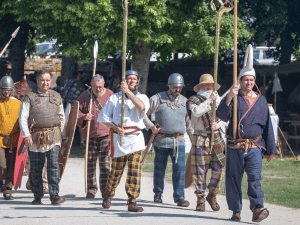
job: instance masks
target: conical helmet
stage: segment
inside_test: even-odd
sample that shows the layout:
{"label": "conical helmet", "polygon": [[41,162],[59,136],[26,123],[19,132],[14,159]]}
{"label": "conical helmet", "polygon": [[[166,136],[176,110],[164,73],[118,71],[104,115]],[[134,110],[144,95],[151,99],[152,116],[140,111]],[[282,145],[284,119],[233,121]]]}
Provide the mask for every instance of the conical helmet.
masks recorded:
{"label": "conical helmet", "polygon": [[239,75],[238,80],[240,80],[243,76],[248,75],[254,76],[254,78],[256,78],[255,69],[254,71],[253,64],[253,48],[251,44],[248,45],[245,55],[244,64],[244,65]]}
{"label": "conical helmet", "polygon": [[2,77],[2,78],[0,82],[1,89],[8,90],[13,90],[14,86],[14,84],[13,79],[9,76],[6,76]]}

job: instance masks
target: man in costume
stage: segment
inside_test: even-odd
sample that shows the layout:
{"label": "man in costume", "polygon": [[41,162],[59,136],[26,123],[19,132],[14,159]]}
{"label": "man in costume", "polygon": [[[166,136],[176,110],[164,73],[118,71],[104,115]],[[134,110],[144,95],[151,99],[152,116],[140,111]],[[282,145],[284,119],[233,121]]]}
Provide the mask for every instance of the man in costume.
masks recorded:
{"label": "man in costume", "polygon": [[[97,158],[99,155],[99,167],[100,171],[99,180],[99,187],[103,197],[108,177],[110,170],[110,164],[109,151],[107,148],[109,141],[109,128],[96,121],[99,115],[102,108],[106,102],[113,93],[111,90],[104,88],[104,84],[105,84],[103,76],[96,74],[91,81],[91,88],[81,94],[77,99],[80,103],[77,124],[81,129],[84,142],[84,149],[86,148],[87,128],[87,121],[91,121],[90,128],[89,138],[88,155],[88,167],[87,182],[88,190],[86,198],[94,198],[97,191],[96,170],[96,166]],[[92,97],[93,101],[91,114],[89,112],[90,95],[92,90]]]}
{"label": "man in costume", "polygon": [[41,200],[44,195],[43,188],[42,173],[46,157],[47,159],[47,173],[50,198],[52,204],[59,204],[65,202],[64,198],[59,196],[59,171],[58,156],[62,139],[62,131],[65,123],[63,106],[61,98],[59,94],[51,89],[51,73],[45,70],[39,70],[36,75],[38,88],[36,92],[29,92],[24,99],[21,108],[19,122],[26,146],[29,147],[30,167],[30,182],[31,190],[34,195],[33,205],[37,205],[42,204]]}
{"label": "man in costume", "polygon": [[184,84],[183,76],[177,73],[174,73],[169,76],[168,82],[169,90],[167,91],[158,93],[150,98],[150,107],[147,113],[147,115],[155,114],[155,121],[161,126],[160,130],[145,116],[144,122],[147,129],[151,129],[153,133],[157,134],[153,143],[155,151],[154,168],[154,202],[162,203],[162,196],[164,188],[164,181],[166,166],[167,168],[168,156],[170,155],[172,163],[173,200],[178,206],[187,207],[189,206],[189,202],[185,198],[184,194],[185,178],[185,142],[184,135],[187,130],[190,139],[192,136],[192,129],[189,118],[187,114],[186,103],[187,99],[180,94]]}
{"label": "man in costume", "polygon": [[[253,68],[253,50],[250,44],[247,49],[243,68],[240,73],[239,78],[241,88],[240,91],[237,85],[233,86],[228,94],[221,102],[217,110],[217,117],[225,121],[229,121],[229,133],[227,153],[226,172],[226,198],[229,209],[234,212],[230,220],[240,221],[241,217],[242,203],[242,197],[241,184],[244,171],[247,173],[248,189],[248,194],[250,202],[250,208],[253,213],[252,222],[259,222],[268,217],[269,211],[264,207],[263,202],[264,193],[261,188],[261,182],[262,158],[266,156],[268,163],[275,158],[276,150],[274,135],[267,102],[265,98],[252,90],[255,83],[255,71]],[[237,119],[238,123],[237,130],[237,139],[233,139],[233,99],[237,94]]]}
{"label": "man in costume", "polygon": [[[111,136],[110,148],[112,160],[111,171],[107,182],[105,195],[103,201],[102,206],[106,209],[110,208],[112,198],[119,183],[127,162],[128,160],[128,169],[125,189],[128,196],[128,211],[139,212],[143,211],[142,207],[137,206],[136,201],[140,193],[141,171],[141,164],[142,152],[145,148],[145,143],[142,131],[145,127],[143,120],[144,117],[149,108],[149,100],[147,96],[138,92],[137,87],[139,81],[139,77],[137,72],[133,70],[129,70],[125,72],[126,79],[125,77],[126,82],[121,82],[121,90],[125,93],[124,108],[124,128],[121,130],[121,106],[122,92],[118,92],[110,97],[102,109],[98,118],[99,122],[110,128],[110,138]],[[121,136],[123,140],[121,144]]]}
{"label": "man in costume", "polygon": [[[192,143],[191,156],[191,169],[196,190],[195,193],[197,197],[197,202],[196,211],[205,211],[205,200],[208,202],[214,211],[218,211],[220,207],[216,200],[216,196],[220,190],[220,185],[222,178],[226,159],[224,154],[225,144],[220,132],[222,130],[225,134],[225,123],[219,120],[213,123],[212,112],[212,104],[215,99],[217,107],[221,100],[218,95],[217,91],[213,92],[214,78],[209,74],[203,74],[200,78],[200,83],[194,87],[194,91],[198,94],[191,97],[188,101],[188,109],[194,131]],[[206,187],[209,189],[209,193],[205,199],[206,181],[206,176],[209,168],[211,171],[211,177],[209,185]],[[214,132],[214,142],[211,150],[211,135],[212,129]],[[221,87],[217,84],[217,90]]]}
{"label": "man in costume", "polygon": [[[5,200],[13,200],[12,192],[14,171],[16,153],[17,149],[19,134],[20,130],[18,122],[19,114],[22,102],[12,96],[14,89],[14,83],[11,77],[5,75],[0,82],[1,87],[0,98],[0,188],[2,187],[3,191],[3,195]],[[6,182],[3,185],[3,179]]]}

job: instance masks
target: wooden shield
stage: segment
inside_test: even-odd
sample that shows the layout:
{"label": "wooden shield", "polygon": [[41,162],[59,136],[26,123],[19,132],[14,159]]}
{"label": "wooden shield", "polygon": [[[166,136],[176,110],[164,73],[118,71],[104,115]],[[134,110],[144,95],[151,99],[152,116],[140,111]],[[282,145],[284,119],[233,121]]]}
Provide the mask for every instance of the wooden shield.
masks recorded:
{"label": "wooden shield", "polygon": [[193,181],[191,167],[191,151],[188,156],[187,163],[186,161],[185,177],[185,188],[189,188],[192,185]]}
{"label": "wooden shield", "polygon": [[67,120],[66,131],[67,141],[63,142],[62,141],[61,149],[59,153],[59,160],[60,176],[60,180],[61,180],[64,170],[66,166],[67,160],[69,156],[70,150],[72,146],[75,130],[77,122],[78,115],[79,109],[79,103],[77,100],[70,112],[69,116]]}
{"label": "wooden shield", "polygon": [[22,133],[20,132],[17,149],[16,156],[14,172],[14,189],[16,190],[19,186],[20,182],[21,182],[24,170],[25,167],[28,154],[28,148],[27,150],[23,155],[19,154],[19,150],[21,154],[21,152],[24,146],[23,138]]}

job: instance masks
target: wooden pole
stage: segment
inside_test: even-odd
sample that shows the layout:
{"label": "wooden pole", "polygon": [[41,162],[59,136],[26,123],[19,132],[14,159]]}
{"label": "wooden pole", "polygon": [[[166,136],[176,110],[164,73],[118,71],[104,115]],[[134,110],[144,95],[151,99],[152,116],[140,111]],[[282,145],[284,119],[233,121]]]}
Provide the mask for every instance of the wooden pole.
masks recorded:
{"label": "wooden pole", "polygon": [[[237,85],[237,23],[238,5],[237,0],[235,0],[234,3],[234,56],[233,75],[233,85]],[[236,139],[237,121],[237,96],[235,96],[233,100],[234,100],[233,111],[233,138]]]}
{"label": "wooden pole", "polygon": [[[87,181],[87,176],[88,170],[87,172],[88,162],[88,150],[89,142],[90,124],[90,120],[88,120],[87,123],[87,133],[85,149],[85,190],[86,194],[88,192]],[[98,43],[99,42],[95,41],[94,46],[94,51],[93,49],[94,55],[94,60],[93,73],[93,77],[95,76],[96,72],[96,64],[98,52]],[[93,98],[92,97],[93,94],[92,87],[90,89],[90,98],[89,109],[89,113],[91,113],[92,109]]]}
{"label": "wooden pole", "polygon": [[[123,25],[123,45],[122,64],[122,82],[125,82],[126,61],[126,57],[127,39],[127,29],[128,11],[128,0],[126,0],[122,2],[126,5],[123,5],[124,18]],[[122,95],[121,110],[121,127],[123,130],[124,126],[124,103],[125,95],[124,91],[122,91]],[[123,142],[123,136],[121,136],[120,138],[121,140],[121,144],[120,142],[121,146]]]}
{"label": "wooden pole", "polygon": [[[217,89],[217,84],[218,66],[218,59],[219,45],[220,27],[221,20],[222,16],[225,12],[227,13],[231,11],[232,9],[233,8],[229,6],[231,5],[226,6],[225,7],[223,3],[219,10],[217,17],[216,24],[216,36],[215,49],[214,68],[214,86],[213,91],[216,91]],[[212,119],[212,123],[216,122],[215,121],[216,113],[216,100],[213,101]],[[211,152],[214,144],[214,131],[212,131],[211,136]],[[211,3],[212,8],[215,10],[215,7],[212,0]]]}

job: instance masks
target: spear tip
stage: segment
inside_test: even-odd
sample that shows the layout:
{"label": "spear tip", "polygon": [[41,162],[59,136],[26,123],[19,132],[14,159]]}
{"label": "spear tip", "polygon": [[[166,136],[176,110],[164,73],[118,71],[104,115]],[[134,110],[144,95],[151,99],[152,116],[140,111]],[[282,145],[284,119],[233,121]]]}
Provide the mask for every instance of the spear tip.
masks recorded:
{"label": "spear tip", "polygon": [[20,28],[20,26],[13,32],[12,37],[13,38],[15,38]]}
{"label": "spear tip", "polygon": [[97,59],[98,53],[98,41],[96,40],[94,44],[94,59]]}

